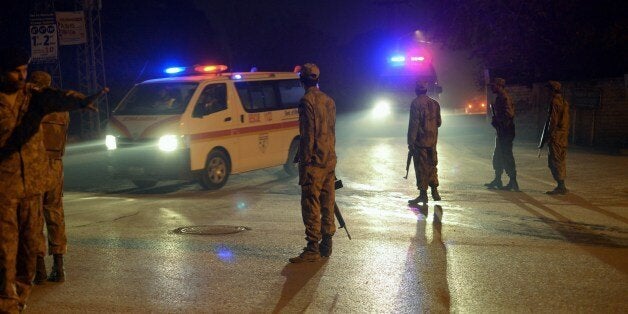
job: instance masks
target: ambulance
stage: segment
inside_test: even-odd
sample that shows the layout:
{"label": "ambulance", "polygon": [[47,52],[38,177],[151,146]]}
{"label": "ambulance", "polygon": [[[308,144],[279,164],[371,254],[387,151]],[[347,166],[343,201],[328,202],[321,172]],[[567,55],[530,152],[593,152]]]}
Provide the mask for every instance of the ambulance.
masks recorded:
{"label": "ambulance", "polygon": [[228,72],[225,65],[204,65],[202,66],[169,68],[165,72],[170,76],[145,81],[134,86],[113,111],[107,123],[105,142],[108,154],[108,171],[113,177],[130,179],[137,187],[146,188],[156,185],[158,181],[176,179],[197,180],[203,188],[212,190],[224,187],[230,175],[281,165],[290,177],[299,174],[293,160],[298,148],[299,134],[298,103],[304,94],[296,72]]}

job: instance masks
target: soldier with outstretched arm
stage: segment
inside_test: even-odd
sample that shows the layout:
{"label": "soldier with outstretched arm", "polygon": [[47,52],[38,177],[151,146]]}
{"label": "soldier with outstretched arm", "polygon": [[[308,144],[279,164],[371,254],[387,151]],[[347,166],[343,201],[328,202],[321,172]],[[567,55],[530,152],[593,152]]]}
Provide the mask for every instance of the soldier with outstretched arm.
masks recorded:
{"label": "soldier with outstretched arm", "polygon": [[41,201],[42,194],[48,186],[49,170],[48,159],[44,145],[41,124],[43,117],[52,112],[59,112],[84,108],[93,108],[92,102],[102,93],[87,97],[77,92],[35,88],[27,85],[26,80],[30,58],[27,52],[19,48],[1,48],[0,53],[0,312],[16,313],[23,310],[30,292],[35,271],[36,252],[42,236]]}

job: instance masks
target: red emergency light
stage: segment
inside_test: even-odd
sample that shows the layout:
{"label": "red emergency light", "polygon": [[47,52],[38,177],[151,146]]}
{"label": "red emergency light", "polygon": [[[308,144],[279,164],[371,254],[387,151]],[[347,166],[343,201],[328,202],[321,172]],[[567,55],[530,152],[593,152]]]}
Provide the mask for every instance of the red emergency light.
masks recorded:
{"label": "red emergency light", "polygon": [[198,65],[194,67],[194,71],[196,72],[203,73],[218,73],[226,71],[229,68],[225,65]]}

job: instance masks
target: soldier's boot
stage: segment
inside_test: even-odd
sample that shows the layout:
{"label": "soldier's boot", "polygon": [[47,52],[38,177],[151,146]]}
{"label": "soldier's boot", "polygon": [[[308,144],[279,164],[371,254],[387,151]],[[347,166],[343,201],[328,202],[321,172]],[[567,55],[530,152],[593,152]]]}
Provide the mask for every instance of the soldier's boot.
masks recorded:
{"label": "soldier's boot", "polygon": [[414,205],[421,203],[425,204],[426,203],[428,202],[427,190],[420,190],[420,195],[416,198],[408,201],[409,204]]}
{"label": "soldier's boot", "polygon": [[431,187],[431,191],[432,199],[435,201],[440,201],[441,199],[440,195],[439,194],[438,190],[436,186],[432,186],[434,187]]}
{"label": "soldier's boot", "polygon": [[289,259],[289,263],[293,263],[314,262],[319,261],[321,257],[319,251],[319,243],[317,242],[308,242],[308,246],[304,248],[302,253],[295,257]]}
{"label": "soldier's boot", "polygon": [[63,266],[63,255],[61,254],[54,254],[53,257],[53,263],[52,270],[48,278],[48,281],[55,282],[64,282],[65,280],[65,274]]}
{"label": "soldier's boot", "polygon": [[36,270],[35,277],[33,282],[38,285],[40,285],[44,283],[47,279],[47,274],[44,257],[42,256],[37,256],[36,261]]}
{"label": "soldier's boot", "polygon": [[332,248],[333,244],[331,235],[323,235],[322,242],[321,240],[320,247],[320,256],[323,257],[327,257],[331,256],[332,252]]}
{"label": "soldier's boot", "polygon": [[545,192],[550,195],[564,195],[568,193],[568,189],[566,187],[564,183],[564,180],[560,180],[556,182],[558,182],[558,185],[554,190]]}
{"label": "soldier's boot", "polygon": [[501,178],[501,174],[497,174],[496,172],[494,180],[488,183],[487,183],[483,185],[490,189],[500,189],[504,186],[503,185]]}
{"label": "soldier's boot", "polygon": [[509,183],[505,186],[500,189],[510,191],[520,192],[520,191],[517,180],[516,179],[516,175],[514,175],[510,177]]}

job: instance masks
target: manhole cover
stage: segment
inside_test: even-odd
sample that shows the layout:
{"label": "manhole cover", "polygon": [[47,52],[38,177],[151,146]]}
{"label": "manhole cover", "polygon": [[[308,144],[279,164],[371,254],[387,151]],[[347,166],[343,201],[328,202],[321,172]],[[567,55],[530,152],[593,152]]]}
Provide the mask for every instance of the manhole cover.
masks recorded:
{"label": "manhole cover", "polygon": [[203,226],[193,226],[181,227],[174,230],[174,233],[183,234],[206,235],[214,235],[229,234],[238,233],[247,230],[251,230],[251,228],[243,226],[216,225],[205,225]]}

